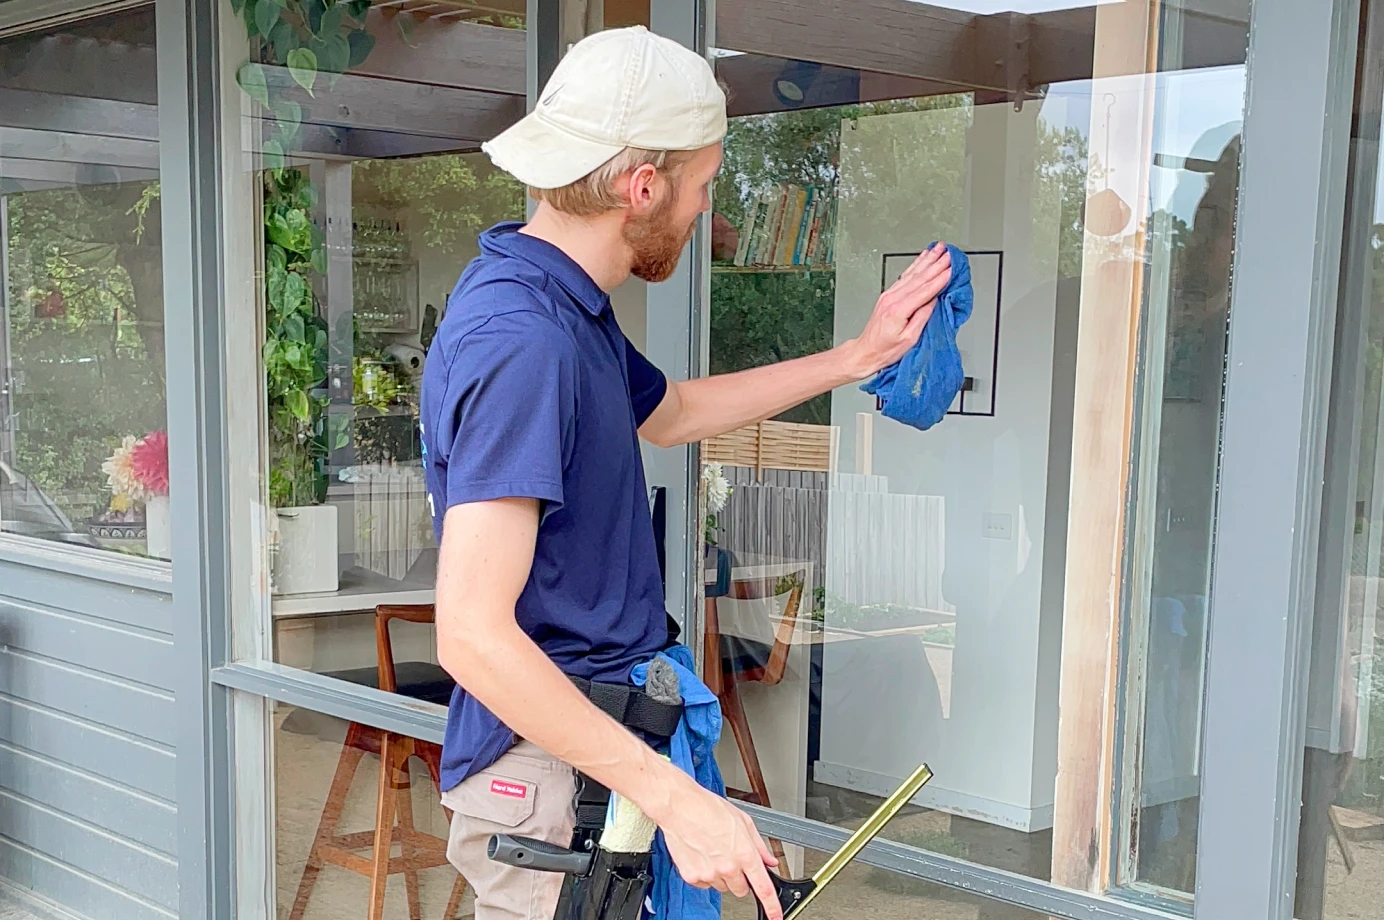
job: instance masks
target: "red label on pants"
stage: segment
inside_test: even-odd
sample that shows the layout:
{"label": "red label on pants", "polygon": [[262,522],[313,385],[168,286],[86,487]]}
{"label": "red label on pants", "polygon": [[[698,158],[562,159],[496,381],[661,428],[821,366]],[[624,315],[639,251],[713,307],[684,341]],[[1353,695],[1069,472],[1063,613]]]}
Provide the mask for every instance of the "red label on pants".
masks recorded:
{"label": "red label on pants", "polygon": [[495,794],[508,797],[522,799],[527,797],[527,787],[524,785],[498,780],[492,780],[490,787],[491,792]]}

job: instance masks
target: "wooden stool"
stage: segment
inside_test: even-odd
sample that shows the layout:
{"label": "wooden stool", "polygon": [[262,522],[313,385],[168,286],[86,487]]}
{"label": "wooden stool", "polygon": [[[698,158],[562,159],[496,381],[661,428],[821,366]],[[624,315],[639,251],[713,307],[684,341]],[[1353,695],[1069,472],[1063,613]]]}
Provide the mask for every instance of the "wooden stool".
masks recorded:
{"label": "wooden stool", "polygon": [[[425,764],[440,797],[440,745],[357,723],[351,721],[289,918],[301,920],[321,868],[330,863],[371,879],[368,920],[382,920],[387,876],[403,873],[410,920],[422,920],[418,872],[448,864],[445,839],[418,830],[414,823],[409,762],[415,756]],[[423,662],[406,662],[395,668],[388,626],[393,618],[422,623],[433,622],[432,605],[384,606],[376,608],[378,668],[332,675],[355,683],[377,684],[380,689],[434,702],[447,693],[450,679],[440,667]],[[366,753],[381,758],[374,830],[343,834],[336,832],[357,770]],[[455,920],[467,883],[458,874],[442,920]],[[401,856],[392,856],[393,843],[399,843]],[[450,823],[451,811],[442,808]],[[360,854],[369,849],[369,857]]]}

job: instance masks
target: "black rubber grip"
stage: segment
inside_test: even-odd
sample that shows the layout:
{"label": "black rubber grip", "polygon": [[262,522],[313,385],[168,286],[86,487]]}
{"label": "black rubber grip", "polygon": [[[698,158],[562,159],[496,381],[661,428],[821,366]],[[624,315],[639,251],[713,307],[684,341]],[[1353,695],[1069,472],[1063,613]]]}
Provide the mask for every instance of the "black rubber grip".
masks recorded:
{"label": "black rubber grip", "polygon": [[[770,871],[769,876],[774,885],[781,909],[785,920],[791,920],[796,914],[801,904],[816,887],[816,882],[811,879],[797,880],[785,880]],[[756,903],[759,920],[766,920],[767,916],[762,904]]]}
{"label": "black rubber grip", "polygon": [[505,835],[492,835],[488,843],[487,854],[489,859],[516,867],[581,876],[585,875],[591,865],[592,855],[535,839]]}

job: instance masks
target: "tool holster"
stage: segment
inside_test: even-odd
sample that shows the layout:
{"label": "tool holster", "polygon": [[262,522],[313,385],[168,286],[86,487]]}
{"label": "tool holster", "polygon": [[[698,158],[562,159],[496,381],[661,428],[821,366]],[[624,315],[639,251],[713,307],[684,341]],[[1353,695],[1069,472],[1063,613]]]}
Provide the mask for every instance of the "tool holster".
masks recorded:
{"label": "tool holster", "polygon": [[[554,920],[641,920],[652,880],[652,852],[616,852],[600,847],[610,802],[610,790],[589,777],[579,773],[575,806],[575,827],[569,848],[529,839],[499,834],[490,840],[489,859],[541,871],[562,872],[565,876]],[[682,712],[682,705],[656,701],[640,690],[626,685],[595,683],[573,678],[573,682],[596,706],[656,747],[666,744],[676,731]]]}

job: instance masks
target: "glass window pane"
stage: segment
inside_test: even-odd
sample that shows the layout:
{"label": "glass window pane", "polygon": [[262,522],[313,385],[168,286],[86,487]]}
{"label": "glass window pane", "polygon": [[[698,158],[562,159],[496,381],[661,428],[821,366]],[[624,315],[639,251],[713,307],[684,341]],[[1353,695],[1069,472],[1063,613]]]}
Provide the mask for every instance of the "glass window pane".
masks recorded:
{"label": "glass window pane", "polygon": [[[843,920],[863,920],[870,917],[879,920],[907,920],[922,917],[938,920],[1039,920],[1043,915],[1021,908],[985,899],[890,871],[853,863],[834,879],[803,912],[804,917],[828,917]],[[722,916],[728,920],[752,920],[756,915],[753,903],[728,896],[723,903]],[[825,861],[827,854],[808,851],[806,865],[810,875]]]}
{"label": "glass window pane", "polygon": [[[441,805],[427,745],[391,735],[387,747],[395,753],[382,801],[393,822],[380,820],[382,732],[300,708],[279,705],[273,716],[277,914],[280,920],[334,920],[341,917],[376,916],[390,920],[421,916],[453,918],[473,913],[473,899],[465,883],[444,857],[449,820]],[[382,895],[382,912],[371,914],[371,877],[358,870],[369,872],[377,832],[388,826],[394,853]],[[405,759],[404,750],[416,746],[416,754]]]}
{"label": "glass window pane", "polygon": [[[372,613],[378,604],[432,604],[437,547],[422,480],[417,400],[423,359],[462,269],[478,252],[477,235],[497,222],[524,218],[525,191],[479,152],[479,145],[522,116],[525,106],[524,5],[507,1],[475,8],[442,3],[425,12],[367,11],[342,3],[332,36],[309,35],[292,2],[266,30],[251,8],[236,20],[237,33],[226,54],[237,74],[225,103],[236,152],[229,225],[232,390],[257,409],[236,416],[232,482],[238,563],[235,656],[262,657],[351,680],[372,680],[377,657]],[[344,61],[320,55],[308,73],[296,49],[317,42],[350,50]],[[435,657],[429,637],[399,653],[424,662]]]}
{"label": "glass window pane", "polygon": [[1361,56],[1352,126],[1351,171],[1331,399],[1316,603],[1314,614],[1294,915],[1301,920],[1341,920],[1372,915],[1384,893],[1384,643],[1380,639],[1384,570],[1384,421],[1384,274],[1384,164],[1380,160],[1379,133],[1384,102],[1384,76],[1378,66],[1384,51],[1384,3],[1364,4]]}
{"label": "glass window pane", "polygon": [[163,559],[170,559],[158,121],[153,6],[146,6],[0,41],[0,348],[0,532]]}
{"label": "glass window pane", "polygon": [[[1164,5],[1155,39],[1144,3],[1072,10],[1024,9],[1036,22],[1063,26],[1030,51],[1036,89],[1013,96],[978,77],[976,60],[1004,59],[1005,35],[997,20],[960,11],[868,5],[847,22],[823,6],[718,5],[713,59],[731,94],[732,123],[714,199],[708,370],[727,373],[829,349],[859,334],[881,293],[928,244],[941,238],[967,252],[975,307],[957,335],[967,382],[940,423],[921,431],[883,415],[873,395],[845,386],[763,424],[703,443],[706,657],[730,724],[717,755],[735,793],[782,810],[840,824],[859,819],[924,759],[937,775],[916,799],[919,815],[884,832],[899,841],[1036,877],[1087,886],[1088,840],[1104,839],[1110,871],[1095,883],[1192,891],[1207,584],[1248,4],[1219,4],[1215,17]],[[1130,639],[1124,685],[1148,688],[1120,698],[1122,738],[1102,738],[1103,710],[1059,713],[1059,684],[1092,669],[1064,668],[1064,641],[1077,661],[1082,631],[1107,630],[1119,616]],[[1125,538],[1123,606],[1074,615],[1066,594],[1069,577],[1092,579],[1089,559],[1070,574],[1067,535],[1091,530],[1093,512],[1111,520],[1111,543]],[[1059,764],[1095,763],[1117,744],[1129,773],[1118,781],[1119,820],[1061,810],[1056,793]],[[1093,470],[1113,470],[1134,510],[1122,533],[1107,510],[1076,503]],[[1103,421],[1091,406],[1106,356],[1137,369],[1125,402]],[[1118,437],[1132,423],[1136,479],[1124,483],[1128,454],[1099,454],[1090,433]],[[1054,826],[1083,841],[1080,852],[1054,851]],[[994,39],[994,53],[958,50]],[[1081,767],[1093,796],[1101,776]],[[1110,333],[1122,311],[1128,334]]]}

